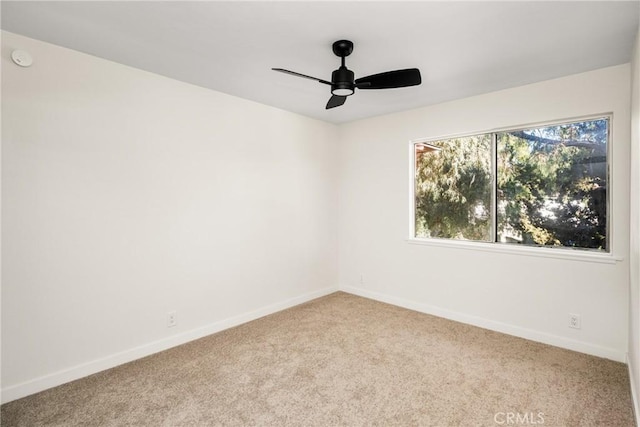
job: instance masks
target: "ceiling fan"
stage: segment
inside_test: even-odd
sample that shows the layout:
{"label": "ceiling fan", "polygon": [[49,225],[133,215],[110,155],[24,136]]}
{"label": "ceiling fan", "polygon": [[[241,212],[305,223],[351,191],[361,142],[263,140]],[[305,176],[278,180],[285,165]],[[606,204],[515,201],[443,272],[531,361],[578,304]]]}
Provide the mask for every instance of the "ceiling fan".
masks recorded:
{"label": "ceiling fan", "polygon": [[272,70],[317,81],[323,84],[330,85],[332,95],[327,104],[325,109],[330,109],[343,105],[348,97],[354,93],[356,88],[364,90],[375,89],[386,89],[413,86],[421,84],[421,78],[420,71],[416,68],[404,69],[391,71],[375,74],[360,78],[354,80],[354,72],[346,68],[345,62],[345,58],[351,54],[353,50],[353,43],[348,40],[340,40],[333,43],[332,49],[335,55],[341,58],[341,66],[332,72],[331,81],[321,79],[281,68],[272,68]]}

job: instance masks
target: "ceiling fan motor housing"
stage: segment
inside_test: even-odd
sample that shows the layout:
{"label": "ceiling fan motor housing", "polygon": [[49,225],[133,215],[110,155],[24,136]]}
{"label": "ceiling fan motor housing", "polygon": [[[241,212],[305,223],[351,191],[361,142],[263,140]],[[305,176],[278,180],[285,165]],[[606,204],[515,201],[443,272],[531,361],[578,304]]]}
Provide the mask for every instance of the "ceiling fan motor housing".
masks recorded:
{"label": "ceiling fan motor housing", "polygon": [[342,66],[336,70],[332,74],[332,80],[331,91],[333,95],[342,96],[348,96],[353,94],[355,86],[354,81],[354,75],[353,71],[349,70],[344,66]]}

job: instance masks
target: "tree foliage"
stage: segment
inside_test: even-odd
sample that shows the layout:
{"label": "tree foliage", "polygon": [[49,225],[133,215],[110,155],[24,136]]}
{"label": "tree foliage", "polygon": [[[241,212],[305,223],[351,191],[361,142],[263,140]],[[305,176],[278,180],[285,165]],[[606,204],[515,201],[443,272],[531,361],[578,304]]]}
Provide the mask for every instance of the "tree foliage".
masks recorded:
{"label": "tree foliage", "polygon": [[440,141],[433,144],[441,149],[434,151],[428,151],[416,157],[416,231],[419,236],[479,240],[489,240],[491,227],[490,215],[491,203],[491,160],[489,154],[491,150],[491,135],[482,135],[475,137],[460,138]]}
{"label": "tree foliage", "polygon": [[493,240],[491,229],[491,216],[494,208],[497,214],[497,241],[527,244],[606,249],[607,203],[607,179],[606,146],[608,131],[608,119],[590,121],[511,132],[496,133],[497,181],[496,193],[497,204],[492,207],[492,163],[491,134],[433,142],[440,150],[426,152],[416,156],[416,235],[420,237],[437,237],[476,240]]}

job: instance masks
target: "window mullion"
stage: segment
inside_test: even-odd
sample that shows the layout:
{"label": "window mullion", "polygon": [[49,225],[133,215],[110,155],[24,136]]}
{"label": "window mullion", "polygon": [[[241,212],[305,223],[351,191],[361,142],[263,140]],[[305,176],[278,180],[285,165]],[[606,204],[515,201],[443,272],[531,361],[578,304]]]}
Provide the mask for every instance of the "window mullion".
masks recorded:
{"label": "window mullion", "polygon": [[498,181],[497,170],[497,152],[498,154],[497,145],[497,133],[493,132],[491,138],[491,159],[492,165],[491,164],[492,181],[492,195],[491,218],[491,224],[492,242],[498,242],[497,223],[497,218],[498,214],[497,209],[498,204],[497,195],[497,185]]}

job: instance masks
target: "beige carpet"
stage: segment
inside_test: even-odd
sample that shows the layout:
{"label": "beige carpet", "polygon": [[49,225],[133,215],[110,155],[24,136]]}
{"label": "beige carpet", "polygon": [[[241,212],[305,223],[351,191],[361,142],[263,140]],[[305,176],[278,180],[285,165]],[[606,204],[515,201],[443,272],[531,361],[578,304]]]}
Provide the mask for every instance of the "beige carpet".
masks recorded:
{"label": "beige carpet", "polygon": [[633,418],[626,365],[520,339],[338,292],[302,305],[199,340],[2,406],[2,426],[206,426],[210,425],[323,426],[387,425],[450,426],[541,425],[548,426],[633,426]]}

